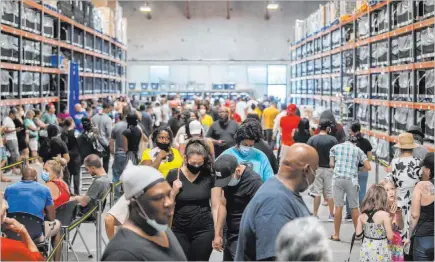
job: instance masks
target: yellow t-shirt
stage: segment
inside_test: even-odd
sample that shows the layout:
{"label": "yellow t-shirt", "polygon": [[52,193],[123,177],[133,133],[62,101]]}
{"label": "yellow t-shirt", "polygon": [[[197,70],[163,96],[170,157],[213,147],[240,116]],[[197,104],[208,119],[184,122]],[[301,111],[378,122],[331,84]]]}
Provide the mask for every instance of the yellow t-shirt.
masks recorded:
{"label": "yellow t-shirt", "polygon": [[258,114],[258,115],[261,120],[262,114],[263,113],[262,110],[257,107],[253,110]]}
{"label": "yellow t-shirt", "polygon": [[[165,179],[167,175],[170,170],[179,168],[182,166],[183,160],[183,159],[180,153],[177,149],[172,147],[171,150],[174,157],[171,162],[168,162],[167,158],[163,160],[162,161],[158,169],[162,174]],[[156,147],[152,149],[147,149],[143,152],[141,162],[147,160],[155,161],[157,154],[162,150]]]}
{"label": "yellow t-shirt", "polygon": [[277,108],[273,107],[267,107],[263,112],[264,125],[264,129],[273,129],[274,124],[274,120],[279,113],[279,111]]}
{"label": "yellow t-shirt", "polygon": [[201,124],[207,127],[208,129],[213,123],[213,119],[210,115],[206,114],[201,120]]}

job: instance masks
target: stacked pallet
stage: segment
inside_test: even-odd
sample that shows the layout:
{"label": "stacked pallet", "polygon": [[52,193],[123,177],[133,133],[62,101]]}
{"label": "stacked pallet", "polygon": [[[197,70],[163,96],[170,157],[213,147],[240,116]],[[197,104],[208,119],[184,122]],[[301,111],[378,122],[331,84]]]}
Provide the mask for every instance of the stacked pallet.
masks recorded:
{"label": "stacked pallet", "polygon": [[92,0],[95,7],[94,14],[94,23],[97,30],[101,30],[103,33],[108,35],[116,39],[122,43],[126,43],[127,39],[127,19],[123,17],[123,10],[118,1],[112,0]]}

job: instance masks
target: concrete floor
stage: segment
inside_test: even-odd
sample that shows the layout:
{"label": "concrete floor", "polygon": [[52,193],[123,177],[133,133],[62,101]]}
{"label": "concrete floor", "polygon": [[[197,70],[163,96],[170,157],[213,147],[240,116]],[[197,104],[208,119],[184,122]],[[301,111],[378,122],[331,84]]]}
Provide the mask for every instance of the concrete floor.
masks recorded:
{"label": "concrete floor", "polygon": [[[74,249],[78,256],[80,261],[96,261],[96,230],[93,224],[83,224],[81,227],[81,231],[94,258],[89,258],[84,245],[78,236],[74,245]],[[343,221],[341,228],[341,232],[340,236],[341,242],[330,241],[330,246],[333,252],[334,257],[334,261],[342,261],[347,260],[349,253],[351,238],[354,231],[352,223]],[[328,215],[327,207],[321,206],[319,212],[319,216],[329,236],[333,234],[333,223],[327,221]],[[352,252],[351,261],[357,261],[359,257],[359,250],[361,242],[356,242]],[[222,261],[222,253],[213,251],[209,261]],[[304,200],[311,211],[313,208],[313,199],[305,193],[303,195]],[[372,171],[369,176],[368,183],[368,187],[375,182],[376,172]],[[383,179],[386,174],[381,166],[379,174],[379,179]],[[0,190],[3,191],[10,183],[0,183]],[[12,178],[14,182],[20,180],[19,176],[7,175],[7,177]],[[69,252],[69,261],[75,260],[72,252]],[[104,230],[104,226],[102,223],[103,237],[108,241]],[[39,173],[42,168],[39,166],[33,165],[38,169]],[[374,170],[374,163],[372,163],[373,169]],[[109,172],[109,176],[111,176],[111,172]]]}

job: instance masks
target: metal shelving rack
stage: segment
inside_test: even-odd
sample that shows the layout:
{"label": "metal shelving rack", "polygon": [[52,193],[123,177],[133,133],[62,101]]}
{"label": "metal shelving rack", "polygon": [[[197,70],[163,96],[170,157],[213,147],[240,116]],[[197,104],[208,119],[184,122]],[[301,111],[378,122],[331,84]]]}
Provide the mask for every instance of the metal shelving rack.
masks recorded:
{"label": "metal shelving rack", "polygon": [[[23,0],[14,0],[18,8],[18,15],[16,23],[10,23],[2,19],[1,28],[2,37],[16,37],[18,49],[17,53],[18,59],[11,61],[5,60],[2,48],[2,60],[0,66],[2,72],[8,72],[4,76],[12,79],[11,75],[18,73],[18,78],[10,81],[9,93],[2,87],[0,95],[0,106],[26,105],[31,104],[38,109],[51,102],[67,101],[67,93],[68,69],[63,67],[61,56],[65,57],[66,52],[70,61],[78,63],[80,70],[80,99],[89,99],[124,94],[126,90],[126,62],[127,50],[126,46],[109,37],[46,6],[43,1]],[[27,20],[23,16],[24,8],[34,10],[39,16],[39,21],[40,30],[30,30],[25,24]],[[40,50],[38,59],[31,61],[25,60],[26,50],[24,50],[24,41],[34,41],[35,48]],[[23,77],[29,72],[37,73],[32,84],[32,91],[23,92]],[[45,32],[45,19],[53,19],[53,35],[48,36]],[[47,44],[52,51],[51,65],[44,59],[43,50]],[[47,79],[47,74],[49,79],[48,88],[44,87],[43,78]],[[60,31],[68,32],[66,34]],[[59,102],[57,105],[59,111]]]}
{"label": "metal shelving rack", "polygon": [[[370,5],[366,10],[355,13],[348,19],[331,26],[290,46],[291,72],[289,95],[293,103],[331,109],[338,120],[344,124],[350,120],[359,119],[365,128],[363,132],[367,135],[386,141],[391,145],[397,141],[397,135],[406,129],[406,124],[399,123],[404,114],[407,121],[420,125],[425,129],[426,137],[433,141],[426,145],[430,151],[434,150],[433,120],[427,117],[433,116],[435,99],[433,90],[434,80],[434,50],[433,31],[435,18],[434,0],[416,1],[393,1],[389,0]],[[426,113],[426,123],[419,121]]]}

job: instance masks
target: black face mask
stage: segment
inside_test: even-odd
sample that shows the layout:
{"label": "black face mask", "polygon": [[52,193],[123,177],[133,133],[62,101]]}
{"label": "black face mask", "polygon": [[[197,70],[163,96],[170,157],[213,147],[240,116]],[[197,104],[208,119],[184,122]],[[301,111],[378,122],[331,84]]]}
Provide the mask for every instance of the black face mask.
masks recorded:
{"label": "black face mask", "polygon": [[198,166],[194,166],[188,163],[187,162],[186,166],[189,171],[193,174],[197,174],[202,170],[204,165]]}
{"label": "black face mask", "polygon": [[228,121],[228,117],[219,117],[219,123],[222,125],[226,125]]}
{"label": "black face mask", "polygon": [[162,150],[167,151],[169,151],[170,145],[169,143],[164,143],[156,142],[157,147]]}

